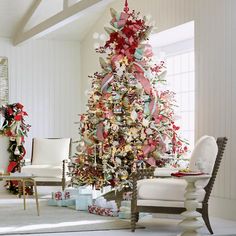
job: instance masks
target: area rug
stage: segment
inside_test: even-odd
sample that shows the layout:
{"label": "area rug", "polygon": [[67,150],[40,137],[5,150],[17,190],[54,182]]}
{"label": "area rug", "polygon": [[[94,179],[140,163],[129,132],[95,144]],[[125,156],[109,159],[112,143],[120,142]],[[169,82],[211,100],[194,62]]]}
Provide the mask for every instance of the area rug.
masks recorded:
{"label": "area rug", "polygon": [[116,230],[125,229],[130,230],[130,221],[125,220],[121,220],[116,217],[107,217],[90,214],[84,211],[77,211],[69,208],[63,207],[47,206],[47,200],[40,200],[40,216],[37,216],[36,206],[33,199],[27,199],[27,208],[25,211],[23,208],[23,200],[15,198],[16,199],[0,199],[0,235],[15,234],[26,234],[43,233],[74,232],[104,230]]}
{"label": "area rug", "polygon": [[[2,199],[0,194],[0,235],[13,235],[20,234],[24,235],[31,234],[41,234],[46,236],[50,233],[58,233],[81,232],[77,235],[84,235],[84,231],[97,231],[96,235],[129,235],[133,234],[130,230],[130,222],[126,220],[120,220],[117,218],[93,215],[86,212],[76,211],[75,210],[62,207],[57,207],[47,206],[47,200],[40,199],[40,216],[37,216],[37,213],[35,203],[33,199],[27,199],[27,209],[23,211],[23,200],[16,197],[13,199],[12,194],[10,198],[4,197]],[[156,215],[153,219],[150,215],[140,219],[135,235],[175,236],[181,232],[181,230],[178,225],[180,219],[175,219],[162,215]],[[236,236],[236,222],[215,218],[211,218],[212,226],[216,236]],[[203,235],[209,235],[209,233],[205,227],[199,231]]]}

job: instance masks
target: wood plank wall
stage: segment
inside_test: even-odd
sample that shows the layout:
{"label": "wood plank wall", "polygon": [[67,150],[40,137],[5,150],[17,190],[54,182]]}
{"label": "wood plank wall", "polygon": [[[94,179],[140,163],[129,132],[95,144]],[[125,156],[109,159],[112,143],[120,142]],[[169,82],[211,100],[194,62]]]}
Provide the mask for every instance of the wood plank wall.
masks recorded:
{"label": "wood plank wall", "polygon": [[78,137],[78,127],[73,123],[78,120],[77,115],[80,111],[80,43],[76,42],[49,40],[32,40],[20,46],[14,47],[8,39],[0,38],[0,55],[8,57],[9,63],[9,86],[10,97],[9,99],[11,103],[20,102],[25,105],[25,110],[29,113],[28,121],[32,126],[30,130],[29,136],[26,140],[27,153],[27,157],[30,158],[31,142],[31,137]]}

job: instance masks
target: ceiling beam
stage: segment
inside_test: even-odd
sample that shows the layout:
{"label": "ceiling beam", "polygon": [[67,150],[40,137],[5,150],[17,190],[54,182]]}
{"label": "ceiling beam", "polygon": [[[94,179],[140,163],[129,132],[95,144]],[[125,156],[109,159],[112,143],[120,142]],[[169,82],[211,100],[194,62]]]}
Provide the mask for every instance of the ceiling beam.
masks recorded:
{"label": "ceiling beam", "polygon": [[64,11],[67,7],[68,8],[69,5],[68,0],[63,0],[63,9]]}
{"label": "ceiling beam", "polygon": [[81,12],[86,9],[102,1],[103,0],[82,0],[77,3],[64,9],[60,12],[53,16],[40,23],[29,30],[25,32],[23,32],[23,31],[16,35],[17,36],[13,39],[13,43],[15,46],[21,43],[30,39],[43,36],[75,20],[79,17]]}
{"label": "ceiling beam", "polygon": [[43,0],[36,0],[32,2],[32,4],[17,27],[14,38],[18,38],[22,33],[23,32],[26,25],[29,21],[32,16],[35,12],[38,7],[42,1]]}

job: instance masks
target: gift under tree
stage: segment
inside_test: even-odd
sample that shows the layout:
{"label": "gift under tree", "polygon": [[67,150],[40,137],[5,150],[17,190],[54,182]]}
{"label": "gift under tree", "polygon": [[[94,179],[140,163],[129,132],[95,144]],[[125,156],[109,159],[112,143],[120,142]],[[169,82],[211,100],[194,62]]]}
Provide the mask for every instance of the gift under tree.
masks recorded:
{"label": "gift under tree", "polygon": [[96,73],[91,77],[92,81],[92,86],[89,96],[87,107],[87,111],[81,115],[80,126],[81,141],[77,148],[78,152],[74,162],[71,174],[73,183],[79,185],[95,185],[97,189],[110,185],[119,189],[125,186],[131,186],[130,174],[138,168],[147,168],[151,166],[157,166],[161,165],[160,158],[166,153],[175,155],[179,158],[187,149],[186,144],[177,134],[179,129],[174,120],[174,93],[170,91],[163,91],[164,76],[166,72],[164,62],[160,62],[160,64],[155,64],[152,59],[153,55],[152,48],[148,42],[148,38],[152,30],[152,26],[148,24],[148,19],[140,17],[139,13],[129,10],[128,5],[126,0],[125,8],[121,13],[117,13],[114,9],[110,9],[112,18],[110,23],[112,27],[104,27],[109,36],[104,46],[98,48],[95,50],[105,56],[100,58],[101,71]]}

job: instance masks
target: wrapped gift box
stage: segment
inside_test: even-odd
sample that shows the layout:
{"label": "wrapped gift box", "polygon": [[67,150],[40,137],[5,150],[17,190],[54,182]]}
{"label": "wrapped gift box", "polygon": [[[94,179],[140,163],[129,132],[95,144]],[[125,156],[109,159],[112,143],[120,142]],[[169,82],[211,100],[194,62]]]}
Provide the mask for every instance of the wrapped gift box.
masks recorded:
{"label": "wrapped gift box", "polygon": [[75,205],[75,200],[73,199],[69,199],[67,200],[61,200],[57,201],[57,205],[61,207],[66,207]]}
{"label": "wrapped gift box", "polygon": [[92,186],[83,186],[79,187],[79,194],[92,194],[93,192]]}
{"label": "wrapped gift box", "polygon": [[52,199],[49,199],[48,201],[48,205],[51,206],[55,206],[66,207],[70,206],[75,205],[75,200],[70,198],[70,192],[66,191],[58,191],[56,192],[52,192]]}
{"label": "wrapped gift box", "polygon": [[75,209],[78,210],[86,211],[88,210],[88,206],[93,204],[92,195],[93,194],[81,194],[77,196],[75,202]]}
{"label": "wrapped gift box", "polygon": [[122,219],[131,219],[131,212],[119,212],[119,218]]}
{"label": "wrapped gift box", "polygon": [[130,200],[128,201],[122,201],[121,204],[120,208],[119,217],[121,219],[130,219],[131,217],[131,202]]}
{"label": "wrapped gift box", "polygon": [[51,206],[55,206],[66,207],[75,205],[75,200],[73,199],[61,200],[49,199],[48,201],[48,205]]}
{"label": "wrapped gift box", "polygon": [[103,216],[109,216],[114,217],[118,216],[118,211],[114,211],[113,209],[109,208],[105,208],[99,207],[95,205],[92,205],[88,206],[88,212],[92,214],[95,214]]}
{"label": "wrapped gift box", "polygon": [[57,201],[54,199],[49,199],[48,201],[48,205],[51,206],[57,206]]}
{"label": "wrapped gift box", "polygon": [[76,199],[77,197],[80,193],[80,189],[78,188],[69,187],[64,190],[70,193],[70,197],[73,199]]}
{"label": "wrapped gift box", "polygon": [[59,200],[67,200],[71,198],[70,193],[71,192],[65,191],[58,191],[56,192],[52,192],[52,199]]}
{"label": "wrapped gift box", "polygon": [[131,201],[132,197],[132,193],[133,194],[130,190],[130,192],[124,192],[123,195],[123,200],[127,201]]}
{"label": "wrapped gift box", "polygon": [[67,191],[70,193],[71,198],[77,198],[78,195],[85,194],[92,194],[93,192],[92,187],[90,186],[82,186],[78,187],[69,187],[64,190]]}
{"label": "wrapped gift box", "polygon": [[121,207],[131,207],[131,201],[121,201]]}

